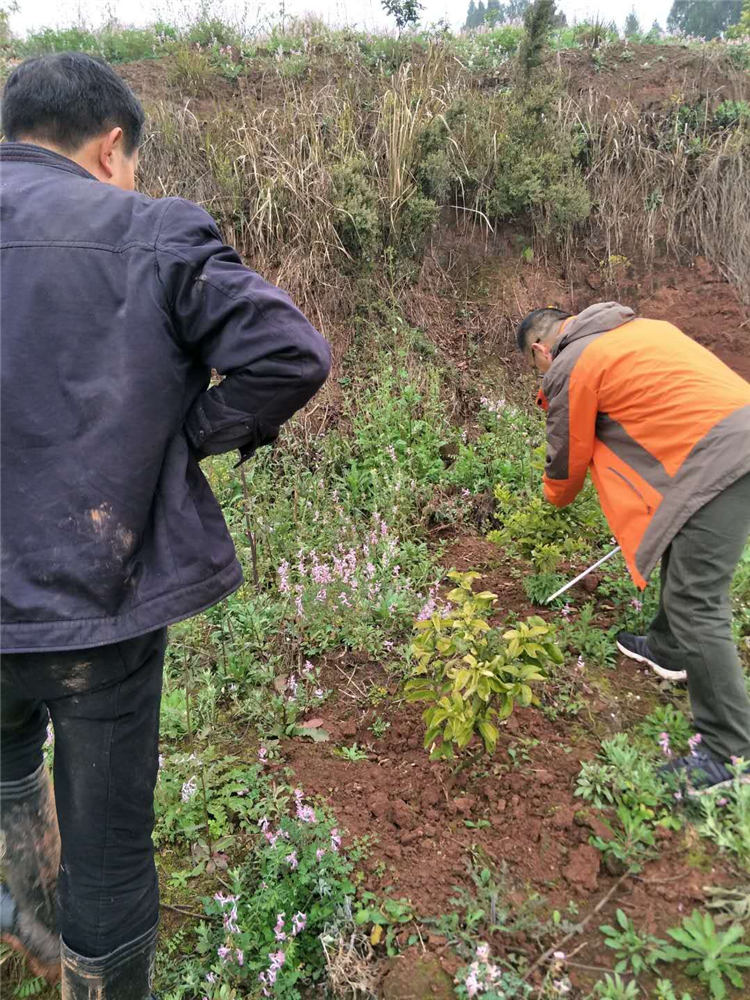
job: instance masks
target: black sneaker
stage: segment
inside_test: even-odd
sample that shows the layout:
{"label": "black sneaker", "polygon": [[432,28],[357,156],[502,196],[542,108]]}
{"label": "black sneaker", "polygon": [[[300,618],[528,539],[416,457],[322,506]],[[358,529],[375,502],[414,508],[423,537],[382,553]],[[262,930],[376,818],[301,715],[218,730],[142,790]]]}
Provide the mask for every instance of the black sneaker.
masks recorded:
{"label": "black sneaker", "polygon": [[616,645],[620,652],[627,657],[638,662],[647,664],[659,677],[674,682],[685,682],[688,678],[685,670],[671,670],[661,665],[654,659],[654,655],[649,648],[645,637],[636,635],[622,630],[616,637]]}
{"label": "black sneaker", "polygon": [[[676,781],[680,791],[691,797],[699,796],[730,785],[735,778],[725,763],[706,750],[696,749],[690,755],[678,758],[659,768],[659,774],[667,780]],[[743,781],[750,781],[750,770],[743,774]]]}

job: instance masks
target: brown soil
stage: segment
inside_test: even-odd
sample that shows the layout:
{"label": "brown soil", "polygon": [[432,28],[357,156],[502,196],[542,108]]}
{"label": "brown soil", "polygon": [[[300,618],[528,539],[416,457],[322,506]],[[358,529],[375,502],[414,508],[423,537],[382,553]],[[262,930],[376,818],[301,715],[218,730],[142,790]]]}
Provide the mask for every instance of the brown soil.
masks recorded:
{"label": "brown soil", "polygon": [[[583,917],[616,885],[611,898],[592,922],[576,960],[584,965],[612,967],[611,956],[595,929],[610,919],[619,905],[641,926],[660,935],[703,899],[703,885],[730,883],[736,878],[727,863],[709,848],[700,870],[690,867],[686,836],[663,831],[662,854],[637,877],[618,882],[620,872],[607,870],[589,840],[592,834],[609,837],[607,827],[572,794],[581,761],[595,755],[600,739],[631,724],[663,695],[658,680],[623,661],[614,672],[580,673],[578,683],[589,708],[575,720],[551,720],[538,708],[516,711],[504,725],[496,756],[455,777],[449,762],[431,762],[423,746],[424,727],[419,707],[400,701],[399,683],[381,665],[355,654],[339,654],[324,663],[324,683],[337,693],[317,714],[330,734],[332,742],[315,744],[293,739],[285,746],[285,757],[306,792],[326,799],[351,842],[359,839],[369,845],[362,866],[367,889],[409,899],[423,918],[454,910],[457,888],[471,890],[470,867],[495,867],[503,895],[497,904],[517,911],[534,893],[544,897],[543,917],[575,900]],[[501,594],[501,604],[523,615],[541,611],[530,607],[500,550],[476,535],[459,538],[447,548],[444,565],[485,572],[480,585]],[[496,955],[524,952],[533,960],[543,949],[530,934],[495,934],[491,944]],[[441,935],[431,935],[428,949],[439,957],[448,973],[455,973],[458,961]],[[334,746],[366,746],[369,760],[350,762],[333,755]],[[367,696],[372,686],[386,687],[389,697],[373,707]],[[391,724],[383,736],[376,739],[370,728],[378,716]],[[571,969],[574,983],[591,983],[589,971]]]}
{"label": "brown soil", "polygon": [[458,379],[472,366],[468,359],[472,344],[482,347],[486,363],[519,372],[522,368],[514,347],[514,329],[526,312],[541,306],[554,306],[576,313],[597,301],[616,300],[634,308],[639,315],[669,321],[708,348],[746,379],[750,379],[750,309],[743,303],[738,292],[709,261],[699,256],[685,262],[647,268],[631,262],[616,283],[604,281],[599,263],[607,254],[588,241],[565,273],[557,263],[541,261],[526,265],[521,258],[521,246],[533,244],[532,236],[516,226],[490,241],[467,225],[449,225],[445,223],[434,236],[433,251],[424,264],[418,283],[406,294],[405,307],[410,322],[426,331],[431,340],[451,359],[454,376]]}
{"label": "brown soil", "polygon": [[683,46],[633,45],[618,44],[598,50],[599,66],[594,59],[594,49],[569,50],[559,54],[558,64],[571,94],[592,94],[606,102],[621,104],[624,99],[644,110],[660,110],[682,104],[692,105],[709,96],[713,107],[725,100],[738,100],[747,95],[748,83],[746,75],[732,68],[730,60],[726,54],[721,55]]}

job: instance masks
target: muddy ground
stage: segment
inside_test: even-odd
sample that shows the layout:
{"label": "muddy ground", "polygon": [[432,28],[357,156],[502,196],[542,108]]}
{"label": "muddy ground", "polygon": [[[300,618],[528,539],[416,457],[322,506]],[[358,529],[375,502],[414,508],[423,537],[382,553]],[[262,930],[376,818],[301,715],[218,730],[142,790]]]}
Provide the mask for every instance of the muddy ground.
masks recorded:
{"label": "muddy ground", "polygon": [[[621,871],[607,869],[589,840],[592,834],[609,838],[603,820],[573,795],[580,763],[596,754],[601,740],[633,724],[659,703],[675,699],[673,687],[622,658],[614,670],[577,669],[575,684],[586,706],[576,718],[549,719],[542,708],[519,709],[505,722],[495,758],[453,779],[451,762],[431,762],[423,746],[424,727],[419,707],[402,701],[398,681],[382,664],[343,652],[326,660],[324,681],[335,693],[316,715],[331,735],[331,743],[288,742],[284,753],[300,785],[328,802],[351,842],[364,841],[369,847],[363,863],[366,889],[409,899],[422,919],[456,910],[457,887],[472,888],[471,867],[494,866],[502,896],[498,904],[515,916],[535,910],[529,899],[542,898],[538,916],[545,920],[554,909],[564,912],[573,900],[581,920],[606,898],[584,935],[572,941],[571,977],[574,985],[586,990],[614,962],[597,931],[621,907],[638,926],[660,936],[705,899],[704,886],[735,883],[737,871],[709,845],[663,830],[660,856],[635,877],[621,879]],[[482,587],[499,594],[498,623],[511,608],[520,615],[546,613],[530,605],[501,550],[478,535],[458,537],[445,551],[444,566],[483,572]],[[439,968],[452,977],[461,963],[437,930],[406,958],[382,965],[386,977],[404,961],[409,964],[428,953],[433,958],[422,997],[441,994]],[[496,933],[490,940],[495,955],[524,954],[532,963],[542,951],[532,932]],[[414,997],[412,972],[394,974],[383,996]],[[333,746],[367,747],[368,760],[350,762],[333,755]],[[390,723],[384,735],[377,739],[370,728],[377,716]],[[386,688],[388,696],[374,706],[369,695],[372,686]],[[597,621],[603,628],[611,624],[611,612],[603,607]]]}

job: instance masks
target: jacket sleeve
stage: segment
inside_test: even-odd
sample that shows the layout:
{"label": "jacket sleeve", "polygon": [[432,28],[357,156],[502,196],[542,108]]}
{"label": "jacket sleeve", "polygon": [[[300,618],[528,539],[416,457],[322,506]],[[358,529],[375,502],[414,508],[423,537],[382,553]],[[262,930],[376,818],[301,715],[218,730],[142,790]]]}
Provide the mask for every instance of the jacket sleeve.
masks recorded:
{"label": "jacket sleeve", "polygon": [[330,370],[330,351],[327,342],[310,324],[285,293],[244,266],[235,250],[223,244],[214,220],[199,206],[175,198],[165,209],[156,243],[157,270],[166,298],[175,336],[182,348],[198,362],[226,377],[220,384],[201,393],[186,414],[184,428],[191,446],[199,457],[239,449],[242,460],[277,437],[281,425],[300,409],[323,384]]}
{"label": "jacket sleeve", "polygon": [[594,387],[584,380],[574,368],[571,374],[556,379],[551,368],[549,381],[545,378],[544,394],[548,403],[546,432],[547,442],[546,466],[543,481],[545,499],[556,506],[564,507],[574,500],[583,486],[593,453],[598,405],[597,394]]}

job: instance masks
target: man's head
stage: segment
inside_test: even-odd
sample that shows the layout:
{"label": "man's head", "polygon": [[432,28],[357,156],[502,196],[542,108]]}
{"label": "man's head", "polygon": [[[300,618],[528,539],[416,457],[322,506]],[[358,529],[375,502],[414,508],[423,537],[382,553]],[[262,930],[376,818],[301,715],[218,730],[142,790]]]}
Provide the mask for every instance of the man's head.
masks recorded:
{"label": "man's head", "polygon": [[570,317],[570,313],[554,308],[543,308],[534,310],[526,316],[518,326],[516,335],[518,347],[540,372],[546,372],[552,363],[552,349],[560,333],[560,329],[564,320]]}
{"label": "man's head", "polygon": [[128,190],[133,189],[144,116],[142,107],[129,88],[108,65],[84,53],[57,53],[27,59],[12,72],[5,85],[2,101],[2,124],[7,140],[32,143],[58,152],[77,162],[100,180]]}

